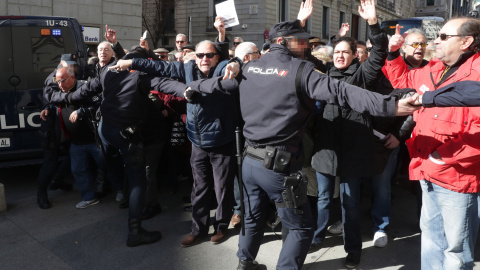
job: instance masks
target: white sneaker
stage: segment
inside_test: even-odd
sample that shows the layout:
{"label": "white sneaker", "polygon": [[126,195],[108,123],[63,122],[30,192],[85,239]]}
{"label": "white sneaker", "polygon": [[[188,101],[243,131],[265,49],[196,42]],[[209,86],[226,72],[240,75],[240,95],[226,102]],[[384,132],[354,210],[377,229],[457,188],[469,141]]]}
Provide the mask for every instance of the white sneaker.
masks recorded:
{"label": "white sneaker", "polygon": [[388,241],[388,237],[386,233],[384,232],[377,231],[374,235],[373,244],[374,246],[379,247],[384,247],[387,245]]}
{"label": "white sneaker", "polygon": [[118,191],[116,197],[116,201],[119,202],[123,200],[124,199],[124,195],[122,191]]}
{"label": "white sneaker", "polygon": [[99,203],[99,199],[94,199],[87,201],[83,201],[79,202],[76,206],[76,208],[80,209],[87,208],[89,206],[94,205]]}
{"label": "white sneaker", "polygon": [[332,234],[342,234],[343,232],[344,227],[342,221],[340,220],[335,223],[331,225],[327,228],[327,231]]}

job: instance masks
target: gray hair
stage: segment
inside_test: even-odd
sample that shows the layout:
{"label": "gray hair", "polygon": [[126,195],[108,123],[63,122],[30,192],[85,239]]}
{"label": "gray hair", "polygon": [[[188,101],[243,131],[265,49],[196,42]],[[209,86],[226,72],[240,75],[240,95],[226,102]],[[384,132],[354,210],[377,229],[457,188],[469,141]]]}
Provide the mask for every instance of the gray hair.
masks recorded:
{"label": "gray hair", "polygon": [[236,39],[238,39],[241,41],[239,42],[243,42],[243,39],[240,37],[234,37],[234,41]]}
{"label": "gray hair", "polygon": [[333,47],[328,45],[320,45],[315,47],[314,51],[318,51],[322,48],[326,48],[327,50],[327,54],[331,57],[333,57],[334,51]]}
{"label": "gray hair", "polygon": [[200,42],[195,46],[195,51],[197,51],[199,46],[204,44],[207,43],[212,45],[215,49],[216,51],[215,44],[215,43],[209,40],[204,40]]}
{"label": "gray hair", "polygon": [[408,34],[405,38],[405,43],[408,43],[408,38],[410,35],[411,34],[417,34],[422,35],[426,40],[426,34],[424,30],[417,28],[411,28],[407,30]]}
{"label": "gray hair", "polygon": [[99,47],[103,44],[108,44],[112,51],[113,53],[113,44],[111,42],[107,41],[103,41],[100,43],[99,44],[97,47],[97,51]]}
{"label": "gray hair", "polygon": [[185,40],[187,40],[187,36],[184,34],[182,33],[180,33],[176,35],[176,38],[180,36],[185,38]]}
{"label": "gray hair", "polygon": [[67,75],[70,77],[75,77],[75,74],[74,65],[68,65],[68,67],[62,67],[58,69],[56,73],[57,73],[62,70],[66,70]]}
{"label": "gray hair", "polygon": [[256,47],[256,44],[252,42],[243,42],[237,46],[235,50],[235,57],[237,57],[241,60],[243,61],[245,55],[249,54],[254,52],[254,47]]}

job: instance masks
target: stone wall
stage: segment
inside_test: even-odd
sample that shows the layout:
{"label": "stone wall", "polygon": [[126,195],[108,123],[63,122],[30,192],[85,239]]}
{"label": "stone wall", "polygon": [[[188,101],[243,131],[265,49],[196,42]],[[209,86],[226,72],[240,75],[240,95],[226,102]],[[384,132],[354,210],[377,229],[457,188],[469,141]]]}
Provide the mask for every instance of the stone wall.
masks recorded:
{"label": "stone wall", "polygon": [[105,0],[101,1],[95,0],[7,0],[5,1],[0,1],[0,15],[48,16],[75,17],[83,26],[100,27],[100,33],[103,38],[105,27],[105,23],[117,31],[117,37],[124,48],[129,48],[138,43],[142,33],[142,23],[141,19],[142,9],[142,0]]}

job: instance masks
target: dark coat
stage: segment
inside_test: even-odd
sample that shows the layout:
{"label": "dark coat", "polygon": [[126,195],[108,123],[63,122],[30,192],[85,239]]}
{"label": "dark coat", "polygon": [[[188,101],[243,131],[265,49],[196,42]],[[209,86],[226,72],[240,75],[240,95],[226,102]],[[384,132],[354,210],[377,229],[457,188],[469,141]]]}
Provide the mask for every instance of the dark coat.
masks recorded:
{"label": "dark coat", "polygon": [[[323,113],[323,118],[317,119],[314,153],[312,160],[312,167],[318,172],[335,176],[362,177],[376,175],[375,162],[375,154],[374,147],[376,138],[373,134],[371,118],[370,114],[357,112],[348,108],[327,104]],[[385,34],[381,32],[378,24],[370,26],[371,31],[369,37],[372,44],[372,50],[369,58],[362,65],[356,58],[346,70],[340,70],[333,66],[327,73],[328,76],[371,91],[374,91],[386,59],[387,55],[388,40]]]}

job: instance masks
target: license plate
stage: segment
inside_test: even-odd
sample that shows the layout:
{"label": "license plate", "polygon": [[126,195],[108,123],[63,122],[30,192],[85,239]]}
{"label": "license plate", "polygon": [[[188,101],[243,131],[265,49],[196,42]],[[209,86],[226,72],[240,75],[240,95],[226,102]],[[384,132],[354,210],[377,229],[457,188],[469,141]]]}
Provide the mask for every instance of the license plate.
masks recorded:
{"label": "license plate", "polygon": [[10,144],[10,138],[0,138],[0,147],[8,147],[12,146]]}

